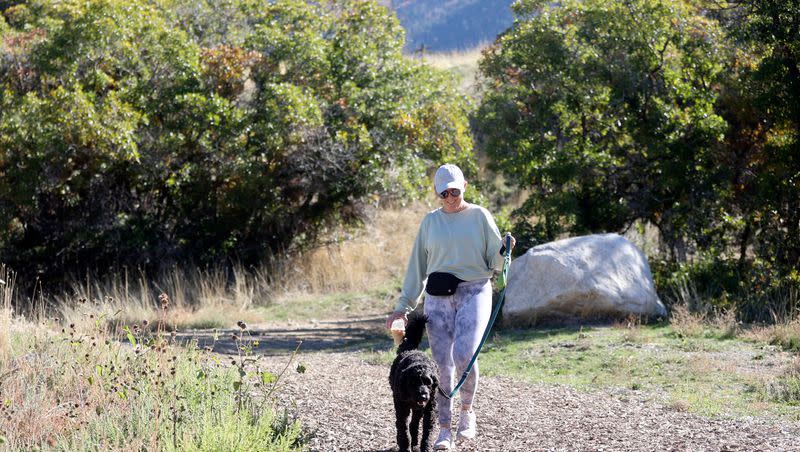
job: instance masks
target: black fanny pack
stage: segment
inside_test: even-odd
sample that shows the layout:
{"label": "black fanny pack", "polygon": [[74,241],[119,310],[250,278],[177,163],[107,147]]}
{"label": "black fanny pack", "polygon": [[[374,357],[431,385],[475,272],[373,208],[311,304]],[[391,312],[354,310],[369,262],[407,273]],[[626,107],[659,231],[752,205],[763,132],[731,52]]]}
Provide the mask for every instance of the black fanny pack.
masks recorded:
{"label": "black fanny pack", "polygon": [[435,272],[428,275],[426,287],[426,291],[429,295],[440,296],[449,296],[454,294],[459,284],[464,281],[452,274],[439,272]]}

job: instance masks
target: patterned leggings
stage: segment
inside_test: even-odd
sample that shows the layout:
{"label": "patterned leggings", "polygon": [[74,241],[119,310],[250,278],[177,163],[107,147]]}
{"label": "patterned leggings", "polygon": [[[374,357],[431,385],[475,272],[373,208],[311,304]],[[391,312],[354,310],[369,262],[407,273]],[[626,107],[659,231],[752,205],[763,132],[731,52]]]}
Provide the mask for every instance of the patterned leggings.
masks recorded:
{"label": "patterned leggings", "polygon": [[[424,312],[428,319],[427,333],[432,354],[439,367],[441,389],[448,394],[460,378],[478,346],[491,314],[492,290],[489,278],[461,283],[453,296],[434,296],[426,294]],[[478,364],[476,360],[472,370],[459,391],[462,406],[472,406],[478,383]],[[437,392],[437,404],[439,408],[439,425],[450,425],[451,419],[452,402]]]}

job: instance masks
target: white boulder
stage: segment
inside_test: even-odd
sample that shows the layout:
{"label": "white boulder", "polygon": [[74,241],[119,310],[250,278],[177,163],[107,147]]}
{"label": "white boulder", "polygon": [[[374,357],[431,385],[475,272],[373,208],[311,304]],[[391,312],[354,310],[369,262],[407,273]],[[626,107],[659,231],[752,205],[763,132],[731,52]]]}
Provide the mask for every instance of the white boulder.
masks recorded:
{"label": "white boulder", "polygon": [[583,319],[622,317],[630,314],[649,317],[666,316],[666,310],[656,294],[652,276],[646,257],[636,246],[618,234],[595,234],[556,241],[534,247],[515,260],[510,266],[503,313],[503,322],[513,325],[529,325],[541,321],[576,318]]}

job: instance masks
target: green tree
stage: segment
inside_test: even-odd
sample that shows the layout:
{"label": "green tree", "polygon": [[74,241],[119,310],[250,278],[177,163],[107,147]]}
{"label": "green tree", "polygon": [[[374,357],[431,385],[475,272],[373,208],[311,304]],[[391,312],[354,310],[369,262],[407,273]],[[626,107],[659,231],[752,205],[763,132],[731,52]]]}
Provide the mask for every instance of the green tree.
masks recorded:
{"label": "green tree", "polygon": [[[740,191],[745,202],[741,203],[745,223],[741,249],[745,250],[749,239],[753,239],[758,254],[767,261],[775,264],[785,272],[800,268],[800,3],[796,0],[783,1],[771,0],[743,0],[729,3],[724,19],[730,34],[753,55],[740,70],[743,88],[739,93],[747,104],[731,110],[744,113],[739,115],[751,118],[748,127],[742,127],[740,137],[752,137],[740,146],[738,154],[741,164]],[[795,273],[795,280],[800,283],[800,277]]]}
{"label": "green tree", "polygon": [[180,32],[163,29],[163,23],[146,3],[74,2],[27,2],[30,16],[12,30],[0,71],[4,105],[0,117],[0,187],[3,260],[22,270],[32,268],[42,272],[70,264],[97,265],[132,257],[146,262],[152,255],[140,252],[156,234],[134,227],[150,214],[141,208],[139,174],[143,145],[140,135],[150,117],[143,112],[153,105],[165,105],[190,77],[180,70],[190,66],[193,56]]}
{"label": "green tree", "polygon": [[724,68],[720,43],[724,36],[715,21],[705,17],[691,2],[659,0],[593,0],[560,2],[559,6],[546,6],[544,1],[526,0],[515,3],[516,22],[486,53],[480,65],[489,85],[477,116],[478,130],[495,167],[531,194],[516,214],[519,233],[533,243],[554,238],[559,232],[620,231],[641,219],[656,225],[672,254],[680,257],[686,250],[686,237],[697,238],[710,232],[704,222],[717,189],[718,171],[711,163],[714,151],[721,141],[727,125],[714,108],[717,95],[715,84]]}
{"label": "green tree", "polygon": [[9,20],[0,54],[0,259],[21,271],[35,268],[51,280],[67,271],[102,270],[118,264],[159,267],[181,261],[213,263],[234,259],[250,264],[285,248],[312,245],[333,226],[358,224],[366,204],[380,198],[401,199],[429,190],[426,171],[445,159],[457,162],[474,173],[466,103],[447,76],[402,57],[403,31],[388,10],[371,1],[231,0],[219,4],[220,15],[205,14],[213,5],[204,1],[32,0],[2,12]]}

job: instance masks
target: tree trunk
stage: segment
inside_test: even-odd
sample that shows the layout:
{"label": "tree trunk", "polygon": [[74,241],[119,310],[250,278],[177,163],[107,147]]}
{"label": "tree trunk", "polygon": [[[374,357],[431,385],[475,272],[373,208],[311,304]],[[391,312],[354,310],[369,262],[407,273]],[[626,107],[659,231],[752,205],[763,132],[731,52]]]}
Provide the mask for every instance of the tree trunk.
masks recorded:
{"label": "tree trunk", "polygon": [[745,227],[741,235],[739,246],[739,259],[738,266],[740,271],[744,270],[744,265],[746,261],[746,257],[747,245],[751,235],[752,230],[749,218],[746,223]]}

